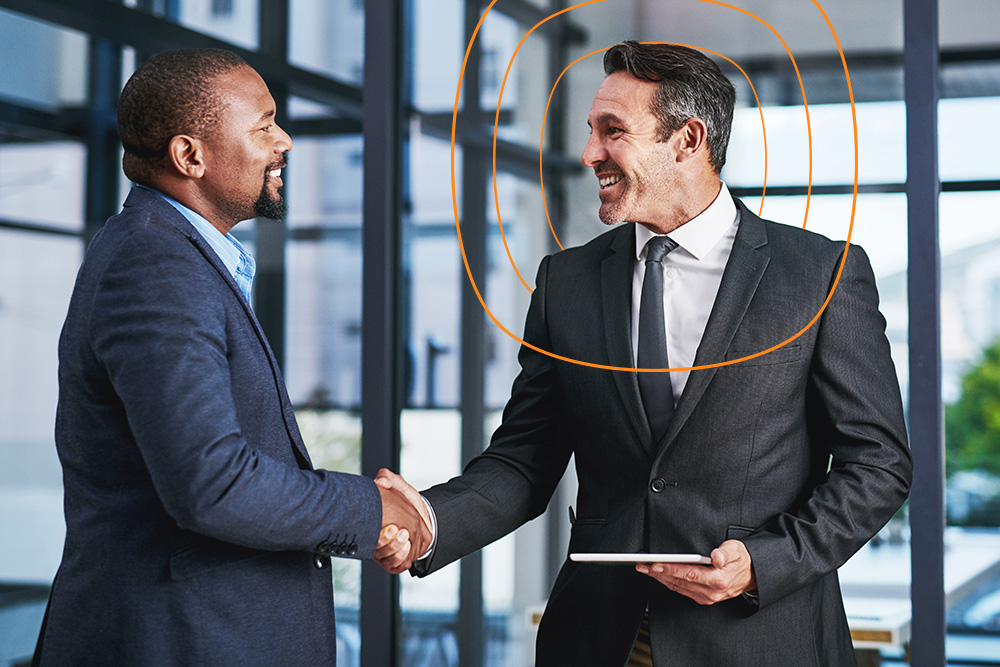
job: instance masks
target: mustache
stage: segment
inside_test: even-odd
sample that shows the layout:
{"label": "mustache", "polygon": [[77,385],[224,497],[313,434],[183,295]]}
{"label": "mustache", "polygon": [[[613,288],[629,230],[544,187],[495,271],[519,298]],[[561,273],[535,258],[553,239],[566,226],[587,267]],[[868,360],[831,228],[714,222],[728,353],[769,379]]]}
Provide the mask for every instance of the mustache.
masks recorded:
{"label": "mustache", "polygon": [[609,171],[613,172],[622,173],[621,168],[614,161],[609,159],[602,162],[595,166],[594,169],[595,174]]}
{"label": "mustache", "polygon": [[273,163],[267,166],[265,171],[268,172],[277,169],[282,169],[288,166],[288,157],[287,153],[283,154],[281,158]]}

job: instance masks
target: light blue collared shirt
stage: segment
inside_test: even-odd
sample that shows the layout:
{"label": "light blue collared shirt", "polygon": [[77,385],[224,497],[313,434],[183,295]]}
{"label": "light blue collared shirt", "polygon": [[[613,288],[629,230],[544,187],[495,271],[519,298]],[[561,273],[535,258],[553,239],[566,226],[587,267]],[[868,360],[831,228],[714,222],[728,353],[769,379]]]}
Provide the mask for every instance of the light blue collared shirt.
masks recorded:
{"label": "light blue collared shirt", "polygon": [[223,234],[213,225],[198,213],[159,191],[140,184],[134,184],[134,186],[146,189],[156,194],[169,203],[183,215],[191,223],[201,236],[215,252],[231,274],[245,296],[247,303],[251,303],[252,284],[256,268],[256,264],[254,258],[236,238],[230,234]]}

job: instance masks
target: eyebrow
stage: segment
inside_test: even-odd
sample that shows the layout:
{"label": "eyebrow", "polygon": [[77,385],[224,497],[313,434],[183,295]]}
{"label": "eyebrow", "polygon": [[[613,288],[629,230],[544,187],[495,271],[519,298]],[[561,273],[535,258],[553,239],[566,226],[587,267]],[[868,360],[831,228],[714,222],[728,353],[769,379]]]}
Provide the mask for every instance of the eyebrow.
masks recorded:
{"label": "eyebrow", "polygon": [[[624,125],[624,121],[616,115],[611,113],[603,113],[596,120],[599,125],[611,124]],[[589,120],[588,121],[588,126],[593,127]]]}
{"label": "eyebrow", "polygon": [[274,117],[276,112],[275,109],[272,109],[262,114],[262,115],[258,121],[258,123],[263,121]]}

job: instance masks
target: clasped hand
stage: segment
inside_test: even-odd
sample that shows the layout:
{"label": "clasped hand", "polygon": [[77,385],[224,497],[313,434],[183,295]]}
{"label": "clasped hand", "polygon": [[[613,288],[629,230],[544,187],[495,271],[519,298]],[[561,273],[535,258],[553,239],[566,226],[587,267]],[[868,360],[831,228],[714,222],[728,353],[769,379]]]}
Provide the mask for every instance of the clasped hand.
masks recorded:
{"label": "clasped hand", "polygon": [[433,537],[431,521],[427,507],[419,493],[400,476],[386,469],[381,469],[375,479],[382,501],[382,526],[374,558],[384,569],[392,574],[398,574],[410,568],[415,560],[425,553],[432,543]]}

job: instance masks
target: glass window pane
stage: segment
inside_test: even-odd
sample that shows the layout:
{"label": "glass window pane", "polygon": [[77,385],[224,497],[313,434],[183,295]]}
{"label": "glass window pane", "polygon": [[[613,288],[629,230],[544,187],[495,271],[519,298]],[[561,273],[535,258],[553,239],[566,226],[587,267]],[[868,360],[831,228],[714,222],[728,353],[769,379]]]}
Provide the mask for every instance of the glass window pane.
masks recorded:
{"label": "glass window pane", "polygon": [[464,19],[463,2],[459,0],[412,0],[413,13],[412,54],[413,105],[422,111],[431,112],[452,112],[458,83],[466,48],[463,24]]}
{"label": "glass window pane", "polygon": [[[520,46],[512,66],[509,61],[528,29],[501,14],[494,12],[488,18],[483,36],[483,60],[481,70],[482,95],[481,102],[492,126],[502,85],[503,95],[498,133],[501,138],[522,143],[537,151],[547,104],[552,85],[547,65],[550,51],[549,40],[537,30]],[[546,135],[546,146],[552,136]],[[505,73],[508,78],[504,86]]]}
{"label": "glass window pane", "polygon": [[[902,102],[877,102],[856,105],[858,141],[858,180],[862,183],[901,183],[905,181],[905,109]],[[809,105],[812,140],[812,184],[851,184],[854,180],[854,132],[850,104]],[[767,145],[767,186],[807,185],[809,175],[809,135],[804,107],[799,106],[765,107],[763,111]],[[764,138],[759,109],[753,107],[736,109],[723,179],[731,186],[759,186],[763,183],[765,163]]]}
{"label": "glass window pane", "polygon": [[125,4],[132,7],[137,7],[149,11],[155,15],[228,42],[256,50],[258,44],[259,2],[255,0],[149,0],[143,2],[129,0]]}
{"label": "glass window pane", "polygon": [[234,0],[180,0],[178,23],[182,25],[205,33],[226,41],[252,49],[256,49],[258,45],[259,11],[259,2],[242,0],[238,2]]}
{"label": "glass window pane", "polygon": [[359,228],[318,241],[290,241],[286,250],[287,267],[285,376],[292,404],[320,407],[356,408],[360,405],[361,381],[361,244]]}
{"label": "glass window pane", "polygon": [[288,200],[288,224],[290,228],[352,228],[360,234],[362,199],[363,138],[357,134],[322,138],[304,137],[295,139],[294,146],[289,156],[289,182],[285,189]]}
{"label": "glass window pane", "polygon": [[330,75],[344,82],[359,84],[363,81],[364,43],[364,0],[327,0],[321,3],[310,0],[290,0],[289,7],[290,23],[289,58],[292,63],[308,69]]}
{"label": "glass window pane", "polygon": [[88,38],[84,34],[4,10],[0,10],[0,62],[17,65],[5,67],[4,75],[0,79],[0,96],[17,103],[23,103],[50,111],[69,106],[78,106],[86,103],[87,91]]}
{"label": "glass window pane", "polygon": [[15,582],[50,583],[60,561],[65,530],[62,509],[62,479],[53,436],[57,398],[57,342],[77,270],[82,259],[82,244],[79,239],[43,234],[0,230],[0,368],[4,369],[0,383],[0,544],[0,581]]}
{"label": "glass window pane", "polygon": [[362,265],[361,257],[362,139],[357,136],[297,139],[291,156],[285,193],[288,199],[290,240],[286,247],[287,275],[286,310],[286,378],[293,404],[355,408],[360,405],[361,383],[361,323]]}
{"label": "glass window pane", "polygon": [[[427,577],[419,579],[404,575],[400,577],[400,603],[403,615],[403,637],[402,652],[405,664],[422,664],[446,667],[458,667],[457,617],[458,613],[460,564],[453,563]],[[460,472],[460,446],[461,416],[455,409],[436,410],[407,410],[403,412],[400,425],[402,439],[401,462],[401,474],[418,489],[423,489],[446,480]]]}
{"label": "glass window pane", "polygon": [[81,143],[66,141],[30,143],[0,143],[0,216],[5,220],[24,223],[36,223],[71,230],[82,230],[84,222],[85,174],[86,150]]}
{"label": "glass window pane", "polygon": [[1000,645],[1000,573],[996,565],[1000,562],[1000,438],[995,426],[1000,418],[1000,384],[997,379],[1000,327],[1000,217],[995,212],[1000,204],[1000,191],[944,194],[940,198],[941,293],[943,398],[945,404],[946,492],[947,523],[945,565],[949,661],[997,656]]}
{"label": "glass window pane", "polygon": [[979,180],[1000,178],[1000,165],[995,157],[1000,149],[1000,133],[988,129],[1000,113],[1000,97],[943,99],[939,104],[939,169],[942,180]]}

